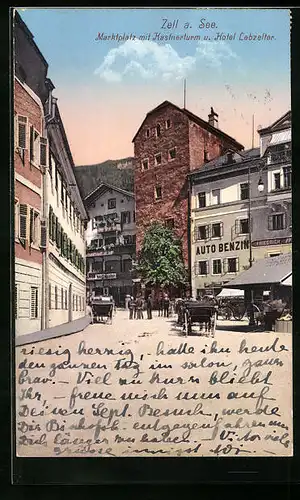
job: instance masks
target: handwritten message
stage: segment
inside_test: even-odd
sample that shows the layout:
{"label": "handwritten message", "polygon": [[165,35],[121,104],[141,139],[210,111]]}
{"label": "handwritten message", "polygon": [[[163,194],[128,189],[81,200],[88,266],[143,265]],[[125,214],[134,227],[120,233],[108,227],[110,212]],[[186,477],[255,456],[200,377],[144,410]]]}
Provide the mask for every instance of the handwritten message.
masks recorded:
{"label": "handwritten message", "polygon": [[292,375],[291,337],[287,335],[265,334],[246,334],[242,336],[233,333],[230,339],[220,336],[216,339],[206,337],[172,338],[172,342],[159,340],[159,335],[145,335],[138,341],[118,342],[100,335],[92,343],[87,335],[76,339],[72,336],[16,348],[16,428],[18,456],[49,456],[53,457],[76,456],[112,457],[127,456],[175,456],[179,457],[216,456],[291,456],[293,452],[292,438]]}

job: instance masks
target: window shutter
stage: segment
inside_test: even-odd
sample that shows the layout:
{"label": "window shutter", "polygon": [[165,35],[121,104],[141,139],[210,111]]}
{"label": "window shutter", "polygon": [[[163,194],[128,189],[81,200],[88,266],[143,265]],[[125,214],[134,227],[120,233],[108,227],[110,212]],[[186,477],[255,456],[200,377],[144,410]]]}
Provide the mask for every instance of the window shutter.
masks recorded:
{"label": "window shutter", "polygon": [[34,209],[32,208],[30,208],[30,230],[29,232],[30,236],[29,240],[30,244],[34,241]]}
{"label": "window shutter", "polygon": [[273,217],[274,216],[270,215],[268,217],[268,230],[273,230]]}
{"label": "window shutter", "polygon": [[239,259],[237,256],[236,261],[236,272],[239,272]]}
{"label": "window shutter", "polygon": [[206,225],[206,239],[212,238],[211,237],[212,229],[211,225]]}
{"label": "window shutter", "polygon": [[53,230],[52,232],[53,226],[52,222],[53,214],[53,210],[51,206],[49,206],[49,222],[48,220],[49,228],[49,237],[52,241],[53,237]]}
{"label": "window shutter", "polygon": [[27,125],[27,117],[19,116],[18,117],[18,147],[22,149],[26,149],[27,143],[26,139]]}
{"label": "window shutter", "polygon": [[33,126],[30,126],[30,161],[33,161],[34,159],[34,130]]}
{"label": "window shutter", "polygon": [[46,221],[45,219],[41,219],[40,224],[40,245],[41,249],[46,249],[47,239],[47,232]]}
{"label": "window shutter", "polygon": [[206,275],[209,275],[210,270],[209,267],[210,269],[209,262],[210,261],[206,261]]}
{"label": "window shutter", "polygon": [[238,218],[235,222],[235,233],[236,235],[240,234],[240,221]]}
{"label": "window shutter", "polygon": [[30,314],[32,319],[38,317],[38,288],[36,287],[31,287],[31,299]]}
{"label": "window shutter", "polygon": [[228,271],[228,260],[229,259],[225,258],[223,260],[223,272],[225,275]]}
{"label": "window shutter", "polygon": [[26,240],[27,238],[27,222],[28,206],[25,204],[20,204],[19,207],[19,225],[20,229],[19,234],[20,239]]}
{"label": "window shutter", "polygon": [[43,137],[40,137],[40,165],[46,167],[47,163],[47,139]]}
{"label": "window shutter", "polygon": [[220,222],[220,237],[223,237],[224,230],[223,226],[223,222]]}

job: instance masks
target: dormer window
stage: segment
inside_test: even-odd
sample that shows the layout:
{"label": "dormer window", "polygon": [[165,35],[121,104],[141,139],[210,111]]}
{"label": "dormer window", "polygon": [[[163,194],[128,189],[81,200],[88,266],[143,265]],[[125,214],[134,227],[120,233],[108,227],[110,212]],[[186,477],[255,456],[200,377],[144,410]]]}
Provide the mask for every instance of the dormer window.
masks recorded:
{"label": "dormer window", "polygon": [[159,124],[156,126],[156,136],[159,137],[160,137],[161,133],[161,128]]}
{"label": "dormer window", "polygon": [[168,119],[166,121],[166,129],[169,129],[171,126],[171,121],[172,120]]}

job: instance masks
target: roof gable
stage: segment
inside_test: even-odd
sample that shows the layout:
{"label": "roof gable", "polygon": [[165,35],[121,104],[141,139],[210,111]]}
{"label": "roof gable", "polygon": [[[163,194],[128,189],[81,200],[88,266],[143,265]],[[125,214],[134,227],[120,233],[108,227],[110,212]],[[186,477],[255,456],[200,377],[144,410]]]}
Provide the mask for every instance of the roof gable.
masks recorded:
{"label": "roof gable", "polygon": [[159,111],[164,108],[169,106],[175,109],[186,116],[190,120],[199,125],[206,130],[212,134],[218,136],[220,136],[229,142],[234,148],[239,150],[244,149],[244,146],[236,141],[235,139],[227,134],[221,130],[212,126],[206,121],[202,119],[185,108],[181,108],[171,102],[166,100],[156,107],[147,113],[143,121],[135,135],[132,141],[133,143],[140,132],[146,121],[149,116]]}
{"label": "roof gable", "polygon": [[258,130],[258,133],[261,135],[278,131],[292,127],[291,126],[291,111],[288,111],[278,119],[272,124],[269,126],[265,128]]}
{"label": "roof gable", "polygon": [[101,183],[98,187],[88,194],[84,199],[84,201],[88,204],[97,200],[105,193],[108,191],[112,192],[113,191],[117,193],[123,194],[124,196],[128,196],[134,198],[134,193],[133,193],[111,185],[106,183]]}

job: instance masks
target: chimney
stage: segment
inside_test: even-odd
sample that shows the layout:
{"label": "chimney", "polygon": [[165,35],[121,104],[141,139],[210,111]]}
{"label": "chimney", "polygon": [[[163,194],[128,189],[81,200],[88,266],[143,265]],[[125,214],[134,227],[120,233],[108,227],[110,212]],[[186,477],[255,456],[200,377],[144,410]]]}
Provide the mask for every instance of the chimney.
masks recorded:
{"label": "chimney", "polygon": [[211,107],[211,111],[209,115],[208,116],[208,121],[209,125],[214,126],[212,127],[218,128],[218,115],[213,109],[213,107]]}

